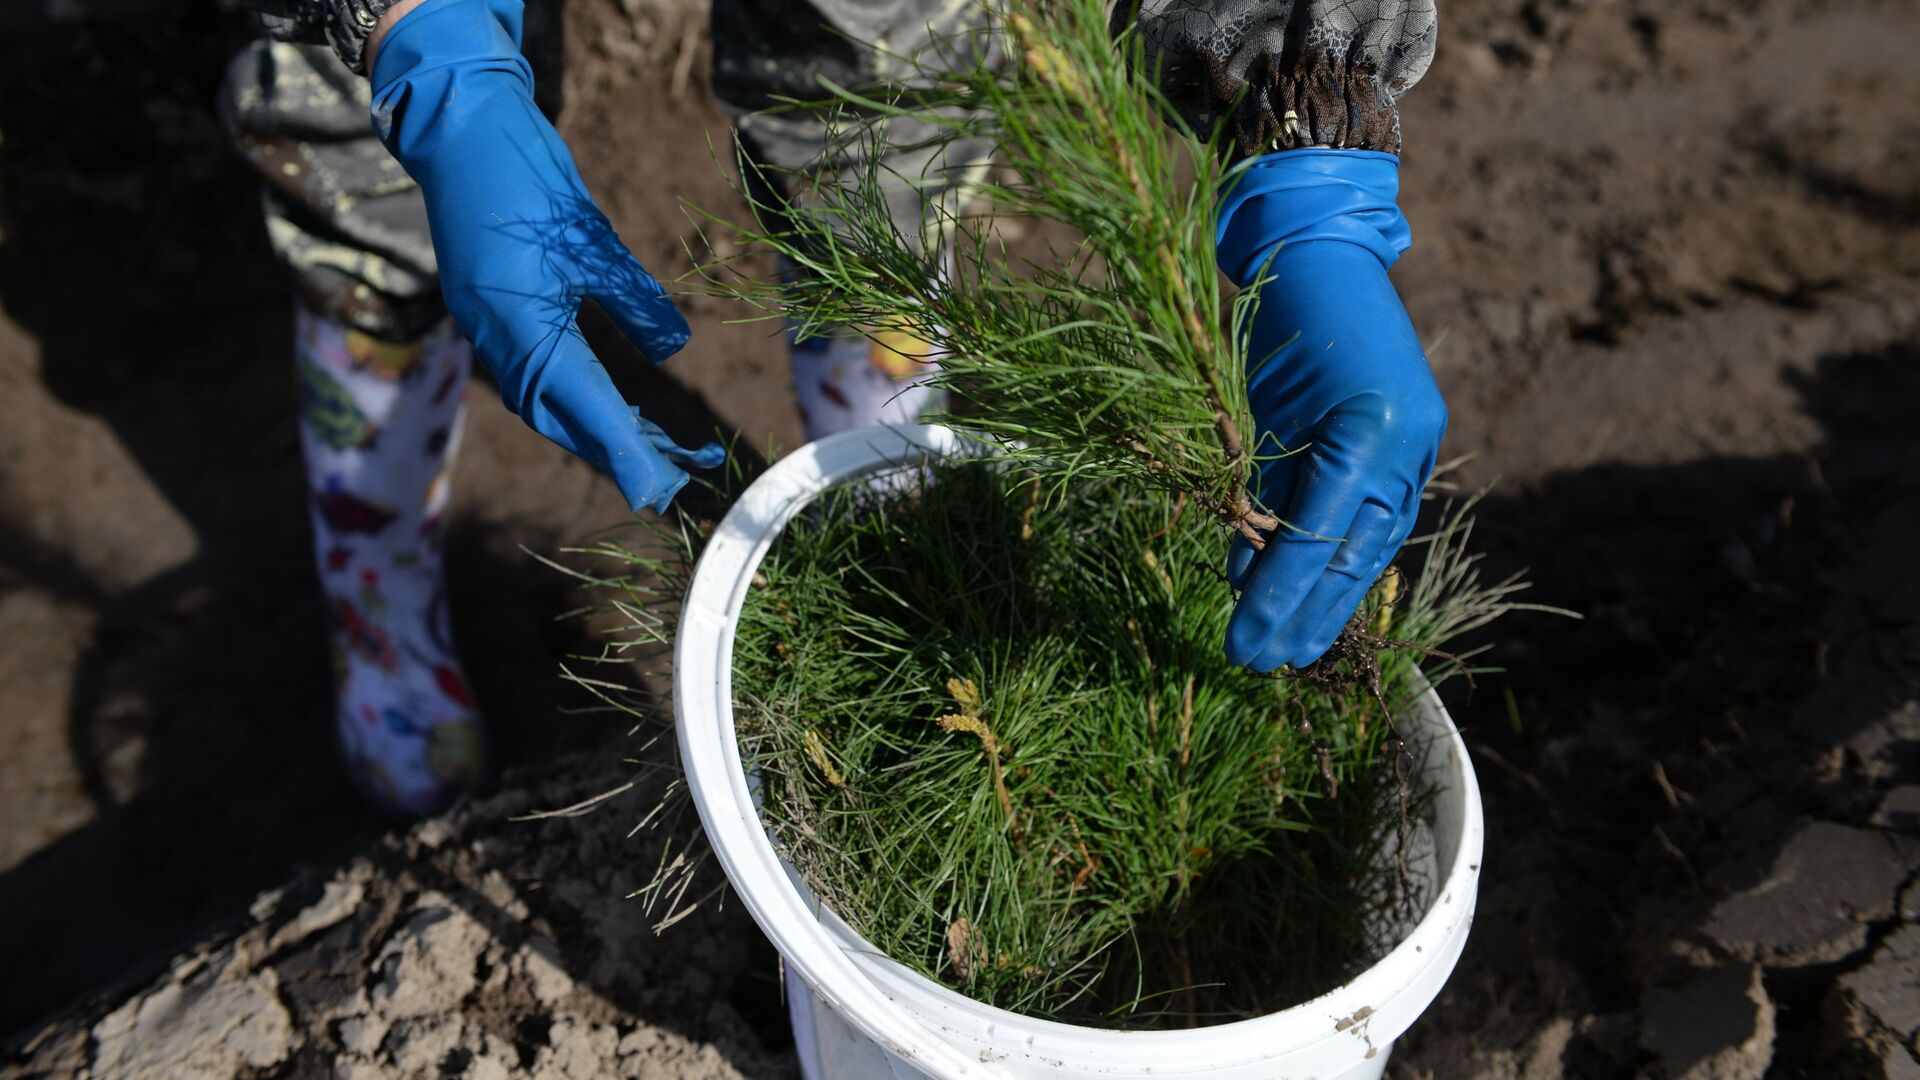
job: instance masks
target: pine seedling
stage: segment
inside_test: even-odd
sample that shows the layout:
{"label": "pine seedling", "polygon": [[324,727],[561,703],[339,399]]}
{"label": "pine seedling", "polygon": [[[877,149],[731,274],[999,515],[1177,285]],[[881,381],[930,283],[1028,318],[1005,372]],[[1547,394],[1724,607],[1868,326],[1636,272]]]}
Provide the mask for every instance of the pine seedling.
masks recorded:
{"label": "pine seedling", "polygon": [[[1246,325],[1256,289],[1223,299],[1214,265],[1213,202],[1222,181],[1222,161],[1210,138],[1168,127],[1168,109],[1131,31],[1111,34],[1103,0],[1011,0],[989,43],[935,50],[934,59],[892,58],[912,76],[883,90],[823,84],[823,100],[783,106],[822,114],[833,138],[826,159],[856,163],[836,179],[766,176],[746,186],[755,220],[735,227],[729,248],[743,255],[777,253],[798,268],[784,283],[767,283],[716,258],[701,271],[721,291],[793,321],[802,337],[842,329],[903,330],[945,352],[929,379],[968,407],[964,425],[1059,487],[1074,480],[1114,477],[1191,500],[1258,546],[1282,523],[1247,494],[1252,469],[1284,449],[1259,443],[1246,394]],[[936,132],[936,144],[997,145],[996,168],[905,177],[889,169],[883,149],[888,123],[904,118]],[[928,225],[922,234],[903,230],[889,209],[903,190],[923,192]],[[1051,239],[1039,250],[1015,255],[1005,228],[1016,220],[1038,224]],[[742,154],[743,171],[771,173]]]}

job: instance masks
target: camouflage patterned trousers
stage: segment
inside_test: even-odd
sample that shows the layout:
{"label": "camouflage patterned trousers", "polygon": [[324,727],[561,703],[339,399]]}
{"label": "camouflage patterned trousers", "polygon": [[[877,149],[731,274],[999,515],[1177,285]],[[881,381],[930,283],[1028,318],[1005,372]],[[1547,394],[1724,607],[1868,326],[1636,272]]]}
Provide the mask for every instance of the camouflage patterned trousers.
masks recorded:
{"label": "camouflage patterned trousers", "polygon": [[[443,318],[435,258],[421,192],[372,133],[367,79],[349,70],[330,47],[261,38],[241,53],[229,68],[220,103],[231,141],[262,178],[262,199],[269,239],[308,308],[387,341],[412,341]],[[867,84],[889,76],[887,54],[914,55],[934,40],[947,40],[979,24],[982,10],[971,0],[714,0],[714,89],[721,103],[736,116],[743,146],[770,174],[840,172],[852,168],[818,119],[754,115],[781,96],[818,97],[820,75],[845,85]],[[531,0],[527,8],[526,51],[535,68],[543,108],[553,113],[559,103],[548,96],[559,84],[557,7]],[[885,166],[904,175],[923,175],[986,159],[988,146],[958,146],[937,164],[926,150],[891,155]],[[902,230],[917,231],[922,197],[907,192],[893,210]],[[894,129],[885,141],[911,147],[924,133]],[[880,44],[886,52],[857,48],[848,39]]]}

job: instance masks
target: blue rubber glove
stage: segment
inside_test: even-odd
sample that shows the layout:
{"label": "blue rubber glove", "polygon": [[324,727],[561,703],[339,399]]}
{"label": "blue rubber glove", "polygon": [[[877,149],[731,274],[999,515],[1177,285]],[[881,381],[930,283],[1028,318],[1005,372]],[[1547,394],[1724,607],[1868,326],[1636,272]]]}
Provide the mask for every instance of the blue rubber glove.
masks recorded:
{"label": "blue rubber glove", "polygon": [[1398,157],[1381,152],[1302,149],[1255,158],[1230,178],[1218,211],[1218,256],[1221,269],[1243,288],[1267,273],[1250,329],[1249,392],[1262,443],[1254,496],[1285,523],[1260,552],[1240,538],[1229,552],[1228,579],[1242,592],[1227,629],[1228,659],[1258,671],[1304,667],[1325,653],[1410,532],[1447,423],[1447,412],[1412,325],[1386,271],[1410,242],[1410,231],[1396,205]]}
{"label": "blue rubber glove", "polygon": [[718,443],[694,451],[678,446],[623,399],[577,329],[576,315],[583,298],[593,297],[652,362],[660,363],[686,345],[690,329],[659,285],[626,248],[590,196],[563,141],[534,105],[532,72],[520,51],[522,4],[517,0],[428,0],[396,22],[379,48],[371,76],[375,130],[424,193],[446,304],[499,386],[507,407],[552,441],[611,475],[632,508],[663,510],[689,478],[679,466],[714,467],[725,457]]}

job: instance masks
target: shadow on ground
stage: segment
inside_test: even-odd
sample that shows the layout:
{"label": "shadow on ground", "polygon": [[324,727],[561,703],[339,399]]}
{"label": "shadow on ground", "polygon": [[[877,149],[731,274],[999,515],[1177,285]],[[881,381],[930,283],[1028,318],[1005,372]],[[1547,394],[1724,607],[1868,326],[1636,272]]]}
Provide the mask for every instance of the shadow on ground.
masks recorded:
{"label": "shadow on ground", "polygon": [[[366,847],[382,830],[352,796],[332,750],[328,653],[313,575],[297,436],[288,289],[265,244],[252,177],[226,149],[211,108],[223,64],[249,31],[207,7],[171,16],[43,26],[0,43],[0,224],[0,306],[37,343],[38,369],[23,371],[62,413],[101,424],[140,475],[124,477],[83,455],[38,454],[33,472],[0,479],[0,589],[44,593],[85,629],[66,702],[64,760],[8,762],[17,772],[74,770],[84,791],[83,823],[0,875],[0,967],[17,974],[0,986],[0,1033],[33,1023],[76,996],[115,981],[143,978],[214,925],[243,916],[253,896],[305,868],[326,870]],[[565,492],[540,491],[539,470],[505,496],[486,493],[516,478],[470,443],[466,467],[486,470],[479,499],[456,500],[448,559],[458,647],[509,768],[616,742],[623,725],[559,714],[586,699],[555,676],[559,659],[588,645],[582,626],[548,621],[575,604],[568,581],[524,554],[573,541]],[[720,426],[705,403],[641,361],[594,315],[587,331],[624,385],[683,441],[710,438]],[[155,492],[180,528],[143,537],[139,515],[88,514],[88,500],[110,503],[135,486]],[[576,472],[582,501],[612,490]],[[505,438],[533,440],[491,411]],[[119,533],[89,534],[94,519]]]}
{"label": "shadow on ground", "polygon": [[[1757,964],[1770,1002],[1765,1025],[1778,1039],[1772,1075],[1869,1075],[1847,977],[1880,961],[1880,944],[1903,923],[1898,894],[1920,871],[1916,821],[1883,810],[1920,779],[1920,608],[1911,544],[1920,522],[1920,444],[1910,410],[1920,395],[1920,352],[1900,346],[1879,353],[1827,357],[1810,376],[1787,375],[1826,437],[1810,455],[1715,457],[1668,467],[1599,466],[1557,476],[1482,504],[1477,539],[1494,574],[1527,567],[1538,599],[1586,612],[1581,623],[1526,616],[1501,628],[1492,659],[1507,670],[1455,705],[1478,762],[1489,813],[1488,874],[1464,965],[1399,1060],[1409,1075],[1447,1076],[1472,1046],[1528,1048],[1573,1076],[1619,1076],[1664,1060],[1649,999],[1701,1026],[1752,1008],[1744,979],[1713,981],[1710,972]],[[1543,1002],[1565,1023],[1542,1026]]]}

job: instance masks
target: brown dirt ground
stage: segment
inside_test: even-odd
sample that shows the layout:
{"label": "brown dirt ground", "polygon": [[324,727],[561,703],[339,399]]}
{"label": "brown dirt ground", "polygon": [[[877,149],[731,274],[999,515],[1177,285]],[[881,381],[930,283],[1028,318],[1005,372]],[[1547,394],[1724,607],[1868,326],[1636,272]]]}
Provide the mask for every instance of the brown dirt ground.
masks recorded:
{"label": "brown dirt ground", "polygon": [[[1920,590],[1911,566],[1920,502],[1920,10],[1883,0],[1461,0],[1450,5],[1437,65],[1405,103],[1405,201],[1417,242],[1396,273],[1450,400],[1463,485],[1501,482],[1479,514],[1493,567],[1530,567],[1539,599],[1584,611],[1585,621],[1515,620],[1494,653],[1509,670],[1453,701],[1480,765],[1490,818],[1486,879],[1468,956],[1436,1007],[1395,1052],[1400,1077],[1914,1076],[1914,1027],[1875,1003],[1875,979],[1905,955],[1909,999],[1920,776]],[[210,1075],[320,1075],[332,1059],[366,1074],[619,1071],[662,1076],[773,1075],[788,1067],[770,956],[733,907],[655,943],[623,896],[648,852],[619,842],[644,793],[629,793],[592,815],[521,825],[506,818],[617,783],[625,727],[580,714],[553,667],[579,641],[566,584],[528,559],[621,519],[611,489],[477,394],[450,559],[459,642],[512,769],[504,793],[418,835],[388,838],[358,811],[329,754],[325,663],[297,476],[287,295],[263,243],[249,179],[222,146],[208,103],[241,28],[208,8],[24,26],[0,34],[0,900],[0,1030],[24,1034],[0,1073],[139,1075],[128,1046],[158,1047]],[[682,197],[708,208],[734,205],[705,147],[727,127],[704,93],[705,16],[684,0],[573,0],[567,11],[564,129],[607,212],[650,266],[684,267]],[[694,345],[664,371],[647,371],[590,318],[621,379],[683,435],[723,427],[756,448],[798,441],[779,351],[765,332],[696,301]],[[190,1047],[130,1038],[147,1002],[185,997],[268,1018]],[[1662,1016],[1726,1003],[1764,999],[1711,1061],[1662,1035]],[[400,982],[442,995],[424,1003],[394,997]]]}

